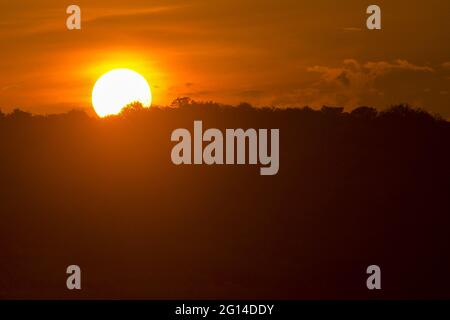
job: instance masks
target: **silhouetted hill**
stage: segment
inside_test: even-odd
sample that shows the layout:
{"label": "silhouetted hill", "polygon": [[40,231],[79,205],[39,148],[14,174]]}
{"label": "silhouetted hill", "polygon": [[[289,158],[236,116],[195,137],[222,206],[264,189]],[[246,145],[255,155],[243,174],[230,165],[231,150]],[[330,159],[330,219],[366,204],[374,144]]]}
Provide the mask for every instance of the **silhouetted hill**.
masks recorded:
{"label": "silhouetted hill", "polygon": [[[169,108],[142,109],[136,104],[117,116],[99,120],[78,111],[60,115],[34,116],[19,110],[0,116],[0,215],[0,298],[291,298],[450,298],[450,215],[450,147],[450,126],[446,121],[403,105],[381,112],[364,106],[348,113],[339,108],[325,107],[321,110],[253,108],[247,103],[234,107],[212,103],[199,103],[181,97]],[[193,129],[193,120],[202,120],[204,128],[280,128],[280,170],[276,176],[260,176],[258,166],[175,166],[171,161],[171,132],[178,128]],[[65,286],[65,268],[71,264],[80,264],[83,279],[81,292],[69,292]],[[366,267],[372,264],[381,265],[383,291],[369,292],[366,288]]]}

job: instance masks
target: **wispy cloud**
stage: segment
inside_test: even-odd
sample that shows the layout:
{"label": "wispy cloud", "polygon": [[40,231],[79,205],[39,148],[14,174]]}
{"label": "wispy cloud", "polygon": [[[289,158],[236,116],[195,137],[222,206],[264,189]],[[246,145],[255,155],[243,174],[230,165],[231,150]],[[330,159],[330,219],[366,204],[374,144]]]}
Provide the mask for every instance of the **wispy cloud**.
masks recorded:
{"label": "wispy cloud", "polygon": [[362,28],[356,27],[344,27],[343,30],[347,32],[359,32],[363,30]]}
{"label": "wispy cloud", "polygon": [[170,12],[183,9],[192,6],[186,4],[184,5],[156,6],[152,7],[138,8],[133,8],[129,9],[125,8],[115,9],[111,9],[107,11],[102,10],[94,13],[86,19],[86,23],[90,23],[105,20],[115,20],[119,18],[130,18],[132,19],[140,16],[147,17],[150,15],[155,15],[157,14]]}
{"label": "wispy cloud", "polygon": [[450,62],[444,62],[442,65],[443,68],[446,69],[450,70]]}

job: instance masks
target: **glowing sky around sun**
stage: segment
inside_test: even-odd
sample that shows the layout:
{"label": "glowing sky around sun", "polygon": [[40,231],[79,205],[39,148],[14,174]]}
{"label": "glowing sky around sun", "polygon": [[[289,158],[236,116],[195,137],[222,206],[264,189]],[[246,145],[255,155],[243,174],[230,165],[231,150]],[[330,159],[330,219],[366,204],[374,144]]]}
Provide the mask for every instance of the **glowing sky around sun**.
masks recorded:
{"label": "glowing sky around sun", "polygon": [[76,1],[82,10],[82,31],[70,31],[66,30],[66,5],[56,0],[26,1],[12,1],[0,0],[0,71],[0,108],[6,112],[16,107],[37,113],[52,113],[65,112],[75,107],[90,109],[92,88],[99,77],[110,70],[120,68],[129,68],[144,76],[150,84],[153,95],[153,104],[162,105],[168,104],[178,96],[189,96],[195,99],[235,103],[246,101],[257,105],[302,106],[340,105],[351,108],[361,104],[383,108],[395,103],[407,102],[450,118],[450,43],[448,39],[450,2],[438,0],[420,1],[377,1],[383,11],[383,31],[372,32],[365,29],[367,1],[353,0],[341,2],[338,7],[332,0],[313,1],[187,0],[126,1],[86,0]]}

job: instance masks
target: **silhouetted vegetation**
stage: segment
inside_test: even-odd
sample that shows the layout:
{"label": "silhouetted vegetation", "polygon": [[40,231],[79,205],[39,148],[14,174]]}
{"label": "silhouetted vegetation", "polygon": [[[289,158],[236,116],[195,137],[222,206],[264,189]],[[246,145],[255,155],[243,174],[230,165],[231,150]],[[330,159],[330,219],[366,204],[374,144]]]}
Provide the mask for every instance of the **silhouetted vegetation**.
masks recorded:
{"label": "silhouetted vegetation", "polygon": [[[365,267],[372,264],[381,265],[383,273],[382,298],[450,298],[450,215],[450,170],[450,123],[423,111],[400,105],[381,112],[364,106],[347,113],[341,108],[325,107],[321,110],[290,108],[286,109],[254,108],[244,103],[234,107],[211,102],[198,103],[188,98],[178,98],[170,107],[145,109],[135,103],[119,115],[101,119],[76,111],[61,115],[37,116],[18,110],[8,114],[0,114],[0,211],[2,218],[0,229],[0,298],[84,297],[94,298],[378,298],[377,293],[367,291]],[[261,176],[255,166],[174,166],[171,161],[171,132],[178,127],[192,129],[194,120],[202,120],[205,128],[280,128],[280,170],[277,176]],[[83,273],[83,291],[74,293],[65,289],[65,268],[71,264],[81,265]]]}

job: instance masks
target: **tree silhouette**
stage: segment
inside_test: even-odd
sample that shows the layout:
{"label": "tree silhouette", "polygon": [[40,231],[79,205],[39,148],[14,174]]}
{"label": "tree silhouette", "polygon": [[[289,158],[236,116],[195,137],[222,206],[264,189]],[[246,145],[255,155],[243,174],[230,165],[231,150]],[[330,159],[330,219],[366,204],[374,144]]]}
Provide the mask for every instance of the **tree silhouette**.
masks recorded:
{"label": "tree silhouette", "polygon": [[27,120],[31,118],[32,116],[32,114],[28,112],[23,111],[17,108],[15,109],[14,109],[12,113],[8,115],[8,118],[15,120]]}
{"label": "tree silhouette", "polygon": [[125,116],[130,115],[134,113],[138,113],[143,111],[145,109],[142,104],[143,103],[138,102],[135,102],[131,103],[126,106],[121,110],[120,115]]}
{"label": "tree silhouette", "polygon": [[355,109],[351,112],[351,115],[357,118],[367,120],[372,120],[376,118],[378,114],[378,112],[375,108],[364,106],[362,106]]}
{"label": "tree silhouette", "polygon": [[[430,298],[450,298],[450,215],[450,147],[450,123],[420,110],[401,104],[381,112],[369,107],[360,107],[349,113],[341,108],[254,108],[247,103],[236,106],[179,98],[169,107],[143,108],[138,102],[128,106],[118,115],[104,118],[90,117],[79,110],[59,115],[37,116],[18,110],[6,115],[0,123],[0,217],[0,275],[0,299],[74,298],[61,282],[62,272],[68,261],[77,261],[89,275],[89,289],[76,293],[79,298],[262,299],[358,299],[379,297],[366,290],[364,274],[367,266],[376,263],[388,272],[388,283],[383,290],[383,299]],[[173,129],[186,128],[192,132],[194,120],[202,120],[204,128],[280,129],[280,170],[276,176],[259,176],[259,165],[173,165],[170,155],[174,143],[170,139]]]}

